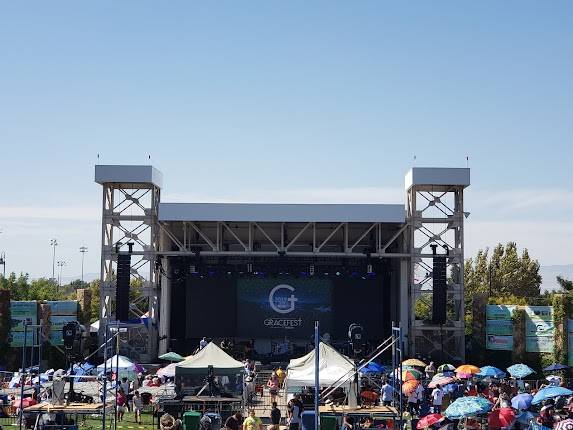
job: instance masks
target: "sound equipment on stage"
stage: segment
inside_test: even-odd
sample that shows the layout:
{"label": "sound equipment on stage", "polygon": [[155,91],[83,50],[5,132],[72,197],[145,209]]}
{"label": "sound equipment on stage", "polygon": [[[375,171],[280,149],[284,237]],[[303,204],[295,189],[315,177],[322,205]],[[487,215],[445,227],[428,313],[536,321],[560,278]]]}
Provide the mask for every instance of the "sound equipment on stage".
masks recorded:
{"label": "sound equipment on stage", "polygon": [[362,326],[356,323],[352,323],[349,327],[348,332],[349,342],[351,346],[354,356],[361,354],[364,350],[365,345],[364,334],[364,330]]}
{"label": "sound equipment on stage", "polygon": [[432,312],[432,323],[435,324],[442,325],[446,323],[447,287],[447,255],[437,255],[437,245],[431,245],[433,253],[433,289]]}
{"label": "sound equipment on stage", "polygon": [[127,322],[129,318],[129,300],[130,280],[131,258],[131,254],[127,253],[119,253],[117,257],[117,268],[116,291],[116,320]]}

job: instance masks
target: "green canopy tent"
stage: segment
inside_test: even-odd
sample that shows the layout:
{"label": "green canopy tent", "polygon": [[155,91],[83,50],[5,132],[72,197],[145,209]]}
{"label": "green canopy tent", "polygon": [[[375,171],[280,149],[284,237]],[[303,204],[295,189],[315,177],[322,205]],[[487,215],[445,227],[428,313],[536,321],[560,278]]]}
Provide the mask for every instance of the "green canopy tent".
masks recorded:
{"label": "green canopy tent", "polygon": [[157,358],[164,360],[174,362],[180,362],[185,360],[185,357],[182,356],[174,352],[170,352],[163,354]]}
{"label": "green canopy tent", "polygon": [[189,357],[175,366],[175,374],[176,392],[183,394],[197,394],[205,384],[206,378],[210,374],[217,379],[223,392],[236,394],[242,390],[242,373],[244,370],[244,364],[236,360],[216,345],[214,343],[210,343],[196,354]]}

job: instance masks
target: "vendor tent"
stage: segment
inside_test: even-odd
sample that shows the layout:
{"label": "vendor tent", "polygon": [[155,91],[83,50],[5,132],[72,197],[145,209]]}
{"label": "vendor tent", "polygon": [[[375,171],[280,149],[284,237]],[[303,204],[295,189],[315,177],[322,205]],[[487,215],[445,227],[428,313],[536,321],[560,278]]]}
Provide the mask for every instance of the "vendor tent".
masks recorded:
{"label": "vendor tent", "polygon": [[235,374],[243,370],[244,366],[242,362],[236,360],[215,344],[211,342],[196,354],[189,357],[175,366],[175,370],[176,375],[191,374],[205,374],[211,365],[216,374]]}
{"label": "vendor tent", "polygon": [[172,378],[175,377],[176,367],[179,363],[175,362],[164,367],[159,369],[156,373],[158,377]]}
{"label": "vendor tent", "polygon": [[100,373],[107,369],[108,372],[117,372],[120,378],[126,377],[130,380],[134,380],[137,374],[141,369],[139,365],[128,358],[124,356],[120,355],[115,355],[108,359],[105,364],[103,363],[97,366],[97,372]]}
{"label": "vendor tent", "polygon": [[[321,387],[327,387],[338,383],[342,383],[341,387],[346,389],[349,396],[349,405],[355,398],[355,391],[353,374],[356,368],[353,362],[347,357],[343,355],[327,344],[322,341],[319,346],[319,382]],[[315,349],[304,356],[296,359],[291,360],[287,368],[287,373],[286,386],[288,391],[295,391],[299,388],[307,386],[314,386],[315,380]]]}

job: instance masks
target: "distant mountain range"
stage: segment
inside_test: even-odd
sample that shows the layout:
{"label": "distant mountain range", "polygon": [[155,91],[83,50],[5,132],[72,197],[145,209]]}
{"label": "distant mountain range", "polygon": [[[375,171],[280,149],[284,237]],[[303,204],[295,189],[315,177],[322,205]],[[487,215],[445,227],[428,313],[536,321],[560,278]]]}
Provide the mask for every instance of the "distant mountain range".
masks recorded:
{"label": "distant mountain range", "polygon": [[567,265],[562,265],[542,266],[540,269],[540,273],[542,277],[542,281],[541,290],[543,292],[549,290],[556,290],[560,288],[556,280],[556,276],[559,275],[564,278],[571,280],[573,280],[573,264],[569,264]]}

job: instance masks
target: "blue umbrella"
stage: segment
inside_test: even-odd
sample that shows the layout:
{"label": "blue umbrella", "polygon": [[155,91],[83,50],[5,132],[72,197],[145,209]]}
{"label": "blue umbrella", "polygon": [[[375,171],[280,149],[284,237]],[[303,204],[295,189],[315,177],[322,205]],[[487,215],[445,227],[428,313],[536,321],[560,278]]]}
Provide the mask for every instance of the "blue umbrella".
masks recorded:
{"label": "blue umbrella", "polygon": [[521,424],[525,426],[527,426],[530,424],[531,420],[537,417],[537,415],[532,412],[528,411],[524,411],[519,415],[517,417],[517,421]]}
{"label": "blue umbrella", "polygon": [[476,374],[476,376],[483,377],[501,378],[505,378],[506,377],[506,373],[499,369],[495,367],[491,366],[485,366],[480,368],[480,372]]}
{"label": "blue umbrella", "polygon": [[461,419],[461,418],[479,415],[489,412],[492,408],[493,404],[483,397],[470,396],[462,397],[457,399],[451,404],[450,404],[443,414],[450,419]]}
{"label": "blue umbrella", "polygon": [[532,404],[538,404],[545,400],[556,397],[563,396],[568,396],[573,394],[573,391],[563,387],[555,386],[547,386],[547,387],[540,389],[535,395],[532,400]]}
{"label": "blue umbrella", "polygon": [[533,369],[532,369],[528,366],[524,364],[515,364],[507,368],[507,370],[510,374],[512,376],[515,378],[523,378],[533,373],[535,373]]}
{"label": "blue umbrella", "polygon": [[520,410],[524,410],[528,409],[531,404],[533,397],[531,394],[527,393],[520,393],[512,398],[511,400],[511,404],[514,409]]}
{"label": "blue umbrella", "polygon": [[370,362],[372,363],[369,363],[359,371],[363,373],[383,373],[385,370],[384,366],[381,365],[374,362]]}
{"label": "blue umbrella", "polygon": [[543,369],[544,372],[552,372],[556,371],[569,369],[569,366],[558,363],[554,363],[544,368]]}

